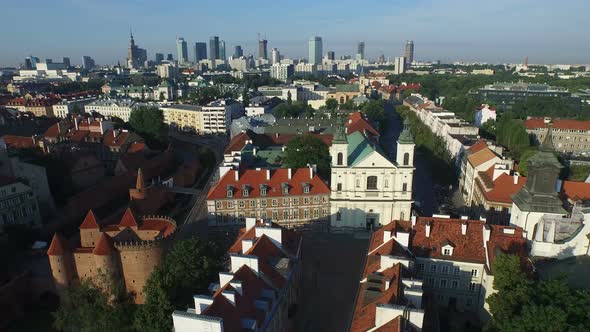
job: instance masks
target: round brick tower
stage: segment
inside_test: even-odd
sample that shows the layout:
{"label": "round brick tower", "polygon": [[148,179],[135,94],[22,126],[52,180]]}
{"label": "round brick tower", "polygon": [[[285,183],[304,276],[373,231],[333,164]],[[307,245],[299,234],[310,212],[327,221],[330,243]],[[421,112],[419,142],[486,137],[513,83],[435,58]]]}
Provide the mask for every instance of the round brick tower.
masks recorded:
{"label": "round brick tower", "polygon": [[75,275],[74,271],[73,256],[69,249],[65,240],[57,233],[55,233],[47,253],[49,260],[51,271],[55,284],[57,290],[60,291],[71,285]]}
{"label": "round brick tower", "polygon": [[109,277],[114,277],[118,272],[118,266],[116,256],[116,248],[114,247],[112,239],[105,233],[101,233],[101,235],[95,247],[92,252],[94,257],[95,265],[96,269],[100,270],[104,273]]}

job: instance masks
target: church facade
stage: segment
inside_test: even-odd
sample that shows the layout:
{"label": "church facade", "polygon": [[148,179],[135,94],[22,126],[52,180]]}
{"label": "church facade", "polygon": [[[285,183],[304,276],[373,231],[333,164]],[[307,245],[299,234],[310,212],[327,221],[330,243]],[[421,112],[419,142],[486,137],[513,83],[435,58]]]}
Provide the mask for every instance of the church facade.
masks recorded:
{"label": "church facade", "polygon": [[348,134],[344,131],[344,127],[340,125],[337,130],[330,148],[331,162],[331,191],[330,204],[331,215],[330,219],[332,228],[361,228],[374,229],[388,224],[393,220],[409,220],[412,206],[412,189],[414,170],[414,150],[415,144],[408,127],[408,123],[404,123],[404,128],[397,142],[397,155],[395,161],[389,160],[376,144],[360,131]]}

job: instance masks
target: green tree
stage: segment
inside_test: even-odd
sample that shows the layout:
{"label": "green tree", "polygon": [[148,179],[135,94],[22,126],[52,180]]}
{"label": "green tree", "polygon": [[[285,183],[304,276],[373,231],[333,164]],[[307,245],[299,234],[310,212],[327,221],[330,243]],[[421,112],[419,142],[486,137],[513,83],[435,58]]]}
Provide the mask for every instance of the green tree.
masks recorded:
{"label": "green tree", "polygon": [[292,103],[292,95],[290,91],[288,91],[287,102],[288,105],[291,105]]}
{"label": "green tree", "polygon": [[217,271],[221,268],[220,252],[214,244],[194,238],[176,242],[161,264],[152,274],[148,280],[144,290],[146,297],[146,303],[140,306],[135,317],[134,326],[139,331],[170,331],[172,327],[171,313],[177,309],[184,310],[193,303],[193,294],[206,293],[210,281],[215,279]]}
{"label": "green tree", "polygon": [[283,163],[292,168],[300,168],[305,167],[308,165],[317,165],[319,174],[325,177],[329,174],[330,164],[329,150],[327,145],[318,138],[308,134],[298,136],[287,143],[283,159]]}
{"label": "green tree", "polygon": [[119,278],[110,278],[106,274],[99,271],[98,278],[95,283],[87,279],[83,279],[80,284],[66,289],[61,297],[61,302],[57,311],[53,313],[54,319],[54,327],[59,330],[64,331],[70,331],[74,330],[87,332],[120,331],[132,331],[133,315],[133,306],[131,305],[129,296],[125,293],[125,289]]}
{"label": "green tree", "polygon": [[333,98],[328,98],[325,103],[328,110],[336,110],[338,106],[338,102],[337,100]]}
{"label": "green tree", "polygon": [[524,149],[520,155],[518,166],[518,170],[521,175],[526,177],[527,175],[528,177],[528,160],[539,151],[536,147],[530,147],[525,149]]}
{"label": "green tree", "polygon": [[247,88],[244,88],[243,92],[242,93],[242,103],[243,107],[245,107],[249,106],[250,102],[250,96],[248,92],[249,92]]}
{"label": "green tree", "polygon": [[146,140],[146,143],[151,147],[158,148],[162,148],[166,146],[168,141],[168,128],[164,121],[163,111],[154,107],[146,107],[142,106],[132,111],[130,115],[129,123],[132,129]]}

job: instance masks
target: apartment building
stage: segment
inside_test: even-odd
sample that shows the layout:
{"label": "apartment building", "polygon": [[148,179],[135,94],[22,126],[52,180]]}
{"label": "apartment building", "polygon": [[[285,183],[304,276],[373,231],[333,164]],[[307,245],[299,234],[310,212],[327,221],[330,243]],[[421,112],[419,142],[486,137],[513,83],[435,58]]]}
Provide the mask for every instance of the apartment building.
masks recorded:
{"label": "apartment building", "polygon": [[533,138],[538,143],[542,142],[547,135],[548,127],[551,126],[552,136],[552,142],[556,151],[562,153],[568,153],[584,155],[590,155],[590,121],[571,120],[565,119],[537,118],[529,118],[524,123],[527,131]]}
{"label": "apartment building", "polygon": [[80,112],[84,112],[84,107],[97,99],[96,95],[86,94],[82,95],[68,97],[64,98],[58,103],[53,105],[53,112],[55,117],[62,118],[66,118],[69,114],[73,113],[76,109]]}
{"label": "apartment building", "polygon": [[174,330],[178,332],[207,331],[215,332],[230,331],[290,331],[294,329],[293,318],[298,307],[301,277],[301,252],[302,236],[297,232],[283,228],[274,223],[259,221],[253,218],[247,218],[245,227],[238,238],[228,251],[229,260],[228,265],[229,271],[219,272],[219,281],[212,286],[213,295],[194,295],[194,307],[184,311],[176,310],[172,315]]}
{"label": "apartment building", "polygon": [[476,179],[478,179],[481,172],[486,171],[495,164],[506,163],[512,168],[512,161],[504,161],[501,156],[487,146],[484,140],[479,142],[470,147],[466,150],[461,162],[461,168],[459,182],[459,187],[466,205],[471,206],[475,189]]}
{"label": "apartment building", "polygon": [[179,104],[161,107],[164,117],[164,121],[170,126],[175,129],[185,131],[190,131],[199,134],[209,134],[226,133],[227,130],[233,116],[238,113],[242,106],[237,103],[227,104],[223,102],[211,103],[206,106],[191,105],[185,104]]}
{"label": "apartment building", "polygon": [[0,231],[3,225],[19,224],[31,226],[36,226],[41,224],[40,212],[36,196],[31,187],[13,177],[4,176],[0,176]]}
{"label": "apartment building", "polygon": [[110,98],[104,99],[99,99],[88,104],[84,106],[85,112],[91,114],[93,111],[106,117],[116,117],[121,119],[126,122],[128,122],[132,111],[141,105],[130,99]]}
{"label": "apartment building", "polygon": [[242,224],[248,218],[272,219],[281,225],[290,226],[299,226],[316,221],[327,221],[330,213],[330,189],[316,173],[313,167],[296,169],[286,168],[272,170],[268,169],[261,169],[231,170],[226,172],[219,181],[209,192],[207,198],[207,203],[209,218],[209,226],[229,226]]}

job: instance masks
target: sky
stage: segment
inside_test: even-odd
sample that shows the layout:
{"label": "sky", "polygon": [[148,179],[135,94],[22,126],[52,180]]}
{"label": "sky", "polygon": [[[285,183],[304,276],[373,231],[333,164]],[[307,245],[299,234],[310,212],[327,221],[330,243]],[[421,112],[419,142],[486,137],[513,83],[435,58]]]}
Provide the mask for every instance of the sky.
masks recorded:
{"label": "sky", "polygon": [[131,28],[137,45],[148,50],[148,58],[153,59],[155,53],[173,53],[176,59],[175,38],[184,37],[189,44],[189,57],[193,51],[191,45],[198,41],[208,42],[209,37],[215,35],[226,41],[227,55],[231,55],[235,45],[242,45],[246,54],[257,54],[257,33],[265,35],[268,42],[268,51],[275,46],[281,54],[291,58],[307,57],[307,40],[314,35],[323,37],[324,52],[334,50],[337,56],[356,53],[357,41],[366,41],[366,56],[372,59],[382,54],[387,58],[403,55],[404,40],[414,40],[416,60],[466,61],[483,61],[491,63],[521,63],[527,55],[530,63],[590,63],[590,26],[587,22],[590,0],[562,0],[558,2],[543,0],[375,0],[369,1],[335,0],[273,0],[170,0],[166,1],[146,0],[29,0],[24,1],[6,1],[2,5],[2,20],[3,32],[0,36],[0,66],[16,66],[31,54],[42,59],[51,57],[56,63],[64,56],[70,57],[73,64],[79,64],[83,55],[90,55],[100,64],[124,63]]}

